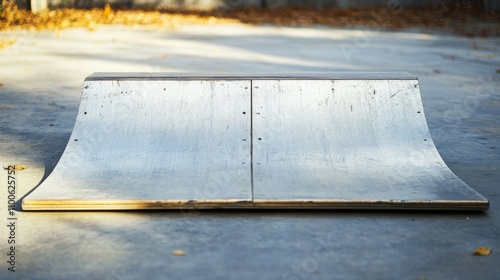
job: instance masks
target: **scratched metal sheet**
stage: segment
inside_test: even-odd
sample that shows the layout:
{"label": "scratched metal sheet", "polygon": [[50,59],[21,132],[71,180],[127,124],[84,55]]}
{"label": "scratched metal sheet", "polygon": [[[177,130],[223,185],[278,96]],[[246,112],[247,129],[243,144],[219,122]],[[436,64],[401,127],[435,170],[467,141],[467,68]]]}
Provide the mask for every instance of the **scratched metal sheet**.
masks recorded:
{"label": "scratched metal sheet", "polygon": [[319,207],[359,208],[430,209],[488,209],[488,201],[452,173],[443,161],[433,143],[425,118],[417,79],[397,80],[332,80],[310,81],[284,80],[265,80],[253,81],[252,91],[253,109],[253,191],[254,203],[269,207],[285,205],[303,207],[315,205]]}
{"label": "scratched metal sheet", "polygon": [[255,76],[216,76],[137,73],[101,73],[90,76],[84,83],[80,107],[74,129],[63,156],[50,176],[23,200],[23,210],[175,209],[182,208],[348,208],[486,210],[489,202],[464,183],[451,172],[440,157],[429,134],[420,97],[418,80],[407,73],[316,74]]}
{"label": "scratched metal sheet", "polygon": [[195,202],[223,204],[251,200],[250,123],[250,81],[227,81],[221,80],[199,81],[155,81],[146,79],[125,81],[113,78],[99,81],[85,81],[79,110],[73,132],[61,159],[50,176],[23,201],[23,209],[139,209],[171,207],[182,207],[182,204]]}

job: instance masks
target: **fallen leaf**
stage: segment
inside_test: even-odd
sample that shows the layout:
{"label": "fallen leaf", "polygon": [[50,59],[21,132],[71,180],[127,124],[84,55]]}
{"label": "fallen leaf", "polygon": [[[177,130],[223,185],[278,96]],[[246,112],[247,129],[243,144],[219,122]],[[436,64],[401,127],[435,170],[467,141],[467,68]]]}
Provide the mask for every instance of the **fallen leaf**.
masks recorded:
{"label": "fallen leaf", "polygon": [[440,73],[441,72],[440,69],[433,69],[433,72],[436,73]]}
{"label": "fallen leaf", "polygon": [[3,87],[5,85],[2,83],[0,83],[0,87]]}
{"label": "fallen leaf", "polygon": [[15,43],[17,41],[14,39],[0,39],[0,49],[6,48]]}
{"label": "fallen leaf", "polygon": [[22,165],[16,165],[12,166],[4,167],[4,170],[17,170],[17,171],[26,169],[28,167],[26,167]]}
{"label": "fallen leaf", "polygon": [[111,15],[112,11],[111,6],[108,4],[106,4],[104,8],[104,15],[105,17],[109,17]]}
{"label": "fallen leaf", "polygon": [[186,254],[186,252],[182,250],[175,250],[170,253],[174,256],[185,256]]}
{"label": "fallen leaf", "polygon": [[486,247],[480,246],[482,247],[479,247],[474,251],[472,255],[478,255],[485,256],[490,255],[490,254],[492,250]]}

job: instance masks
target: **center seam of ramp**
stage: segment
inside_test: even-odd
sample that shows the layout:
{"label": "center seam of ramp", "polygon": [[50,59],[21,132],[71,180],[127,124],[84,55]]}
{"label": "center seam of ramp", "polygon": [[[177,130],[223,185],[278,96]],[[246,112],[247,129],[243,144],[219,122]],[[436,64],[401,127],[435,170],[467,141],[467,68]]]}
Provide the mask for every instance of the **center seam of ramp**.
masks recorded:
{"label": "center seam of ramp", "polygon": [[250,80],[250,164],[250,173],[251,179],[250,177],[251,189],[251,201],[254,202],[254,183],[253,164],[254,166],[253,159],[253,113],[254,115],[253,108],[253,80]]}

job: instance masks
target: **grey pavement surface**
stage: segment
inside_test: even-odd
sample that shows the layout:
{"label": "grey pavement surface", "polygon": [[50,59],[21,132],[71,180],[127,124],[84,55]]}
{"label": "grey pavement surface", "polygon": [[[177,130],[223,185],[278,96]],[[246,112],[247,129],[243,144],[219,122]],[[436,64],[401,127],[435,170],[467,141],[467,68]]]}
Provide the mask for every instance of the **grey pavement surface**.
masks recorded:
{"label": "grey pavement surface", "polygon": [[[8,213],[7,171],[1,172],[0,218],[5,226],[0,226],[0,279],[497,279],[500,274],[500,193],[498,183],[500,179],[500,38],[466,38],[437,32],[422,32],[418,30],[377,31],[334,29],[324,27],[296,28],[265,26],[221,25],[217,26],[185,26],[173,31],[149,28],[102,27],[93,32],[82,29],[63,30],[59,33],[18,31],[0,32],[0,38],[18,38],[14,45],[0,51],[0,145],[0,165],[20,164],[28,168],[16,172],[16,198],[24,196],[52,171],[65,147],[75,120],[83,79],[94,72],[119,71],[163,71],[253,73],[329,71],[407,71],[419,77],[425,111],[433,138],[444,160],[458,176],[490,201],[490,211],[484,212],[317,211],[169,211],[119,212],[24,212],[18,208],[12,217]],[[15,218],[15,273],[8,272],[11,235],[8,217]],[[478,246],[493,248],[490,256],[471,256]],[[185,250],[186,256],[172,256],[174,250]]]}

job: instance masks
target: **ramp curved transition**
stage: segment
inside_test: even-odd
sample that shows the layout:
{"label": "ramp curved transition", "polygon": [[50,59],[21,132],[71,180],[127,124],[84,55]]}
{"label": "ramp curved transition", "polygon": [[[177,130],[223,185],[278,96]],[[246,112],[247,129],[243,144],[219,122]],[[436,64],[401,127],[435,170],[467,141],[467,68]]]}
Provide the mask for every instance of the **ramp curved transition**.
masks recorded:
{"label": "ramp curved transition", "polygon": [[84,81],[80,107],[70,140],[59,162],[50,176],[23,200],[23,210],[176,209],[193,208],[313,208],[487,210],[488,201],[459,179],[444,163],[432,141],[425,118],[417,79],[406,72],[396,73],[374,73],[254,76],[217,76],[135,73],[95,73]]}

